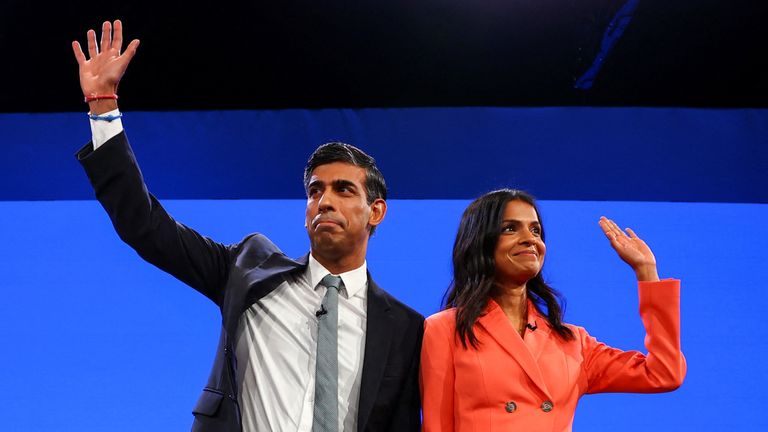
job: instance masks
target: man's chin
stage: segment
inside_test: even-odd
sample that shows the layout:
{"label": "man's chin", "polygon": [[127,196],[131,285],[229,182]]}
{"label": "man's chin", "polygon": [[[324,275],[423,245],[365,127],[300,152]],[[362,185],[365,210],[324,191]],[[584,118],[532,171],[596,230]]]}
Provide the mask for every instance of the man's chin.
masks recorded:
{"label": "man's chin", "polygon": [[343,248],[341,241],[330,232],[322,232],[318,233],[316,232],[311,241],[313,251],[324,256],[334,256],[340,254]]}

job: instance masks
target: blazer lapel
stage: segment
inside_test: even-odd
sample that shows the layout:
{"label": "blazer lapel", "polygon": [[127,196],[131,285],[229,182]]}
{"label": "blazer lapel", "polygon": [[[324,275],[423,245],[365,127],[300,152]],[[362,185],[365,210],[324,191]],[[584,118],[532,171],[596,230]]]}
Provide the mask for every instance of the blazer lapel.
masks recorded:
{"label": "blazer lapel", "polygon": [[484,328],[487,333],[506,351],[512,356],[534,383],[547,397],[551,399],[551,395],[546,386],[541,372],[533,355],[530,349],[523,340],[512,327],[502,309],[493,300],[489,300],[485,313],[478,318],[477,323]]}
{"label": "blazer lapel", "polygon": [[390,305],[388,301],[382,294],[381,290],[368,275],[367,307],[367,321],[366,336],[358,413],[358,431],[364,430],[376,398],[379,392],[379,388],[384,372],[390,349],[392,328],[391,324]]}
{"label": "blazer lapel", "polygon": [[538,361],[547,344],[551,342],[550,335],[552,331],[547,322],[546,318],[537,312],[532,302],[529,301],[528,311],[529,309],[528,320],[529,323],[536,323],[536,330],[532,331],[530,330],[526,331],[524,341],[532,355],[535,361]]}
{"label": "blazer lapel", "polygon": [[239,295],[231,295],[225,302],[223,314],[225,330],[233,335],[239,318],[252,304],[272,291],[284,281],[280,278],[274,278],[274,276],[306,267],[308,260],[309,254],[295,260],[290,258],[281,253],[273,253],[258,267],[254,267],[244,275],[243,285],[245,289],[239,290]]}

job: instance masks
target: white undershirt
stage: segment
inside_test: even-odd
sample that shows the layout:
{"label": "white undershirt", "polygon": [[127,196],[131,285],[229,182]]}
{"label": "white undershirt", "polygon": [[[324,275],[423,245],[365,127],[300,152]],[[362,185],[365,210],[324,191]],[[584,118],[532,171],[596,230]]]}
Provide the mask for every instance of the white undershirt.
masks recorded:
{"label": "white undershirt", "polygon": [[[310,255],[309,264],[305,272],[289,277],[273,291],[253,305],[241,316],[235,337],[238,372],[237,380],[243,432],[268,431],[311,432],[313,419],[317,326],[316,314],[327,289],[318,285],[322,278],[331,273]],[[338,335],[339,395],[339,431],[357,432],[357,418],[364,353],[367,318],[367,263],[363,264],[360,268],[339,275],[344,283],[344,289],[340,290],[338,309],[339,325]],[[110,122],[90,120],[94,151],[123,130],[121,119]],[[103,115],[118,115],[119,111],[115,110]]]}

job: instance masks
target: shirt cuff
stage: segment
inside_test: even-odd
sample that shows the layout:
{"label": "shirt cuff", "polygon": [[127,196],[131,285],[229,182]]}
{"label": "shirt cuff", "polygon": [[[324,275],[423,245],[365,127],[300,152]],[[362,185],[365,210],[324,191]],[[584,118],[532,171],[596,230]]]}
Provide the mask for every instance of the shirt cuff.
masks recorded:
{"label": "shirt cuff", "polygon": [[[90,124],[92,135],[93,150],[96,150],[110,139],[117,135],[124,130],[120,117],[110,122],[90,119]],[[106,116],[109,115],[118,116],[120,113],[119,108],[102,114]]]}

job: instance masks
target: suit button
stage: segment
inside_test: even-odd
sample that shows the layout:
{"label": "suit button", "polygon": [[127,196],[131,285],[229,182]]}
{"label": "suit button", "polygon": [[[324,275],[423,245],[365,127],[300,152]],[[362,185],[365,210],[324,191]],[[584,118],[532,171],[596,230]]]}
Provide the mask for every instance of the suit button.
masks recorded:
{"label": "suit button", "polygon": [[515,402],[511,401],[505,404],[505,410],[509,413],[516,411],[517,407]]}
{"label": "suit button", "polygon": [[542,411],[546,412],[550,412],[553,408],[553,403],[550,401],[544,401],[541,405],[541,407]]}

